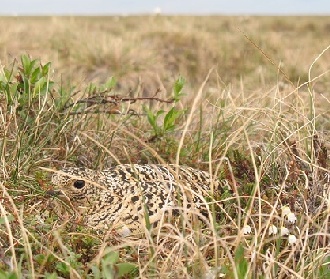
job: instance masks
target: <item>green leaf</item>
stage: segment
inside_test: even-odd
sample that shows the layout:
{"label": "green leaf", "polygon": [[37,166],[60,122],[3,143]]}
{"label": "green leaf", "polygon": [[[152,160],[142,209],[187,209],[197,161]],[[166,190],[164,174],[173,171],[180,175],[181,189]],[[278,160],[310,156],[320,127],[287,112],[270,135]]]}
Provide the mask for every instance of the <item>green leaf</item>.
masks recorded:
{"label": "green leaf", "polygon": [[0,279],[17,279],[19,278],[17,274],[13,272],[8,272],[0,270]]}
{"label": "green leaf", "polygon": [[173,106],[171,109],[166,115],[164,119],[164,131],[168,131],[173,129],[175,126],[175,121],[178,117],[180,114]]}
{"label": "green leaf", "polygon": [[184,78],[180,76],[176,81],[174,84],[173,89],[173,98],[175,102],[178,102],[183,95],[184,97],[184,93],[182,93],[182,89],[183,89],[185,83],[185,79]]}
{"label": "green leaf", "polygon": [[4,80],[10,82],[13,76],[13,69],[9,70],[10,69],[4,69],[5,76],[6,80]]}
{"label": "green leaf", "polygon": [[245,278],[248,269],[248,265],[247,261],[244,256],[244,248],[242,244],[240,244],[237,248],[235,252],[235,260],[238,277],[239,278]]}
{"label": "green leaf", "polygon": [[91,83],[90,83],[88,87],[88,92],[91,93],[95,93],[97,90],[97,86],[95,84]]}
{"label": "green leaf", "polygon": [[105,264],[114,264],[118,262],[119,258],[119,253],[117,252],[111,251],[113,252],[111,252],[104,257],[103,260]]}
{"label": "green leaf", "polygon": [[58,277],[59,276],[55,273],[53,273],[49,274],[51,273],[46,273],[45,275],[45,279],[57,279]]}
{"label": "green leaf", "polygon": [[118,268],[118,277],[120,277],[132,272],[136,269],[137,269],[137,266],[131,263],[119,263],[115,266]]}
{"label": "green leaf", "polygon": [[96,279],[100,279],[101,277],[101,271],[99,267],[94,265],[91,267],[91,269],[93,276],[92,278]]}
{"label": "green leaf", "polygon": [[41,264],[45,261],[46,257],[46,256],[42,254],[39,254],[34,257],[34,258],[38,264]]}
{"label": "green leaf", "polygon": [[110,89],[114,88],[115,87],[117,82],[115,78],[114,77],[110,77],[106,82],[105,84],[105,88]]}
{"label": "green leaf", "polygon": [[164,131],[170,131],[174,129],[176,124],[176,121],[183,115],[184,111],[185,110],[178,110],[174,107],[172,107],[172,108],[166,115],[164,119]]}
{"label": "green leaf", "polygon": [[30,92],[30,88],[31,90],[30,85],[30,83],[28,78],[24,77],[23,80],[22,88],[24,93],[25,94],[29,94]]}
{"label": "green leaf", "polygon": [[8,222],[10,222],[14,220],[14,217],[11,215],[9,215],[5,217],[0,217],[0,225],[1,225],[5,224],[5,220],[7,217]]}
{"label": "green leaf", "polygon": [[66,263],[62,262],[58,262],[56,265],[56,270],[57,270],[62,273],[66,275],[68,275],[70,272],[70,268]]}
{"label": "green leaf", "polygon": [[162,110],[160,110],[155,113],[147,108],[148,107],[144,107],[144,111],[146,112],[148,121],[150,125],[151,125],[153,129],[155,134],[158,135],[162,133],[162,129],[157,123],[158,117],[164,113],[164,111]]}
{"label": "green leaf", "polygon": [[38,67],[32,72],[30,79],[30,82],[33,84],[39,80],[41,76],[41,69],[42,68]]}
{"label": "green leaf", "polygon": [[26,69],[30,67],[30,61],[31,63],[29,56],[24,54],[25,55],[21,55],[21,62],[24,70],[25,69]]}
{"label": "green leaf", "polygon": [[47,84],[47,78],[45,77],[41,77],[35,84],[34,92],[33,97],[37,96],[39,92],[42,93],[44,93],[44,89]]}
{"label": "green leaf", "polygon": [[34,258],[39,264],[52,263],[56,261],[54,256],[50,254],[48,255],[40,254],[38,254],[34,256]]}
{"label": "green leaf", "polygon": [[49,72],[51,68],[51,62],[49,62],[43,66],[42,67],[42,76],[46,77],[47,76],[49,75]]}
{"label": "green leaf", "polygon": [[329,266],[330,267],[329,263],[330,261],[330,257],[325,258],[323,264],[319,265],[319,273],[317,277],[318,278],[330,278],[330,270]]}
{"label": "green leaf", "polygon": [[29,56],[27,55],[22,55],[21,58],[21,60],[23,68],[24,75],[27,77],[30,77],[32,73],[32,71],[37,61],[38,60],[31,60]]}

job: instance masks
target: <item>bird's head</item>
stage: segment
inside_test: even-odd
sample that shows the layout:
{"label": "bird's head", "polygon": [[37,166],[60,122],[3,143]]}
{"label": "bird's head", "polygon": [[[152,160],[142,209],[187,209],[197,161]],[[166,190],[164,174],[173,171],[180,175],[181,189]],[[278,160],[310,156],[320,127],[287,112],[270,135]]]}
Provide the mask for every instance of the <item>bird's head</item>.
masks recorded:
{"label": "bird's head", "polygon": [[54,190],[47,191],[47,194],[53,196],[63,196],[67,199],[74,205],[86,206],[87,204],[92,202],[97,196],[99,196],[101,191],[105,189],[105,187],[97,183],[99,174],[95,171],[86,168],[68,167],[54,173],[52,177],[51,181],[54,186]]}

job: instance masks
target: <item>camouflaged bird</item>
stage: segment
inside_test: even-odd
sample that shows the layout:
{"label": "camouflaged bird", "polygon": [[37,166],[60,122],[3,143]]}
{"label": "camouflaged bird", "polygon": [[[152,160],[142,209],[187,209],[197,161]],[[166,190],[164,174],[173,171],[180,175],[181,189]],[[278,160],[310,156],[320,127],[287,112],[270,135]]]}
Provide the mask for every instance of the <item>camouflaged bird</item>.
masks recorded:
{"label": "camouflaged bird", "polygon": [[[95,171],[90,169],[70,167],[54,174],[52,178],[52,182],[59,193],[65,196],[73,207],[82,217],[86,225],[102,231],[115,228],[121,235],[126,236],[134,233],[143,232],[147,213],[150,224],[154,225],[164,216],[183,214],[184,208],[201,215],[207,215],[208,204],[205,199],[218,195],[220,188],[220,183],[218,179],[213,180],[209,173],[189,167],[170,165],[161,165],[124,164],[100,171]],[[215,190],[211,196],[211,188]]]}

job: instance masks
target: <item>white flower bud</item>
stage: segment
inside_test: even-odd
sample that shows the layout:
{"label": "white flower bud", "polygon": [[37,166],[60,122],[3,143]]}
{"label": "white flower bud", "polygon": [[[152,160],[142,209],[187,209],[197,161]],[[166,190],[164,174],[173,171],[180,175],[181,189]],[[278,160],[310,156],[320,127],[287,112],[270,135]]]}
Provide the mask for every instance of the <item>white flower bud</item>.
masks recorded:
{"label": "white flower bud", "polygon": [[287,206],[282,206],[281,211],[282,209],[282,216],[286,216],[291,213],[291,211],[289,207]]}
{"label": "white flower bud", "polygon": [[250,226],[248,225],[247,225],[243,227],[243,233],[244,235],[249,234],[251,234],[252,230]]}
{"label": "white flower bud", "polygon": [[289,235],[289,230],[285,227],[281,227],[280,233],[282,237],[283,236]]}
{"label": "white flower bud", "polygon": [[294,213],[292,212],[290,212],[287,216],[288,221],[293,224],[295,223],[297,219]]}
{"label": "white flower bud", "polygon": [[292,235],[289,235],[288,240],[289,244],[293,245],[294,244],[295,244],[297,240],[296,236]]}
{"label": "white flower bud", "polygon": [[276,235],[278,232],[278,230],[276,226],[274,225],[270,225],[269,230],[269,235]]}

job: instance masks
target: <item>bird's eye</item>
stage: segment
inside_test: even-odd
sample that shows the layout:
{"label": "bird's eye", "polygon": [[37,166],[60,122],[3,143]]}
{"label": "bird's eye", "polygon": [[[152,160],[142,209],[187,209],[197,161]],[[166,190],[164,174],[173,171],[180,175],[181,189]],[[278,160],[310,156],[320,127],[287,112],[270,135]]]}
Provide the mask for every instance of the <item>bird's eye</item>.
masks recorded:
{"label": "bird's eye", "polygon": [[85,181],[83,180],[76,180],[73,185],[76,189],[82,189],[85,185]]}

